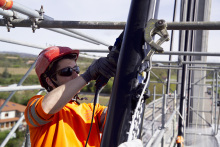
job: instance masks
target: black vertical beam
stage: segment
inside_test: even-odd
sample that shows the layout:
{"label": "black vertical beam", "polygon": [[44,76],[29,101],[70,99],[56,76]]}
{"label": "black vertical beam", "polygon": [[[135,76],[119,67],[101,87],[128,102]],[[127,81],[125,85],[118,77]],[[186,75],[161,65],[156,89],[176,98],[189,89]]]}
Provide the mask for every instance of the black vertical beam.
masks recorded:
{"label": "black vertical beam", "polygon": [[[192,72],[190,69],[189,71],[188,83],[188,87],[187,96],[188,96],[187,101],[187,105],[186,120],[186,127],[189,127],[189,122],[192,121],[190,113],[190,109],[191,103],[190,105],[191,100],[192,84]],[[191,1],[190,12],[189,21],[194,21],[196,9],[196,1]],[[192,29],[190,32],[190,36],[188,37],[191,37],[187,40],[189,40],[189,47],[188,47],[191,52],[195,51],[194,50],[194,32]],[[190,57],[189,55],[189,61],[192,61],[193,60],[191,55]],[[192,64],[189,64],[189,66],[192,66]]]}
{"label": "black vertical beam", "polygon": [[[166,94],[169,94],[170,88],[170,83],[171,73],[171,69],[168,69],[167,74],[167,79],[166,90]],[[174,29],[173,31],[172,29],[171,33],[170,37],[171,35],[170,44],[170,51],[173,51],[173,43],[174,33]],[[175,0],[174,5],[173,17],[172,21],[174,22],[176,17],[177,1],[178,0]],[[172,55],[169,55],[169,61],[172,61]],[[171,65],[171,63],[167,64],[170,65]]]}
{"label": "black vertical beam", "polygon": [[[185,116],[186,96],[186,91],[187,77],[188,65],[186,64],[184,64],[182,68],[182,76],[181,85],[180,102],[180,106],[179,111],[181,116],[179,117],[178,128],[178,136],[182,138],[184,138],[185,124],[184,126]],[[184,45],[184,50],[186,53],[189,49],[189,47],[191,39],[191,32],[190,30],[186,30],[185,32]],[[191,17],[192,4],[191,0],[186,0],[188,1],[186,9],[183,11],[186,15],[186,21],[190,21]],[[182,142],[178,142],[177,145],[177,147],[181,147],[183,146]],[[184,56],[183,61],[188,61],[187,56]],[[184,12],[185,11],[187,12]]]}
{"label": "black vertical beam", "polygon": [[144,30],[146,22],[148,19],[148,12],[150,5],[151,0],[133,0],[130,7],[129,14],[124,34],[117,70],[111,97],[108,109],[108,113],[101,143],[101,147],[116,147],[120,144],[127,141],[128,132],[130,127],[131,115],[131,111],[133,110],[132,95],[131,91],[135,88],[134,84],[136,81],[137,73],[137,69],[140,65],[143,58],[143,52],[142,47],[144,43]]}

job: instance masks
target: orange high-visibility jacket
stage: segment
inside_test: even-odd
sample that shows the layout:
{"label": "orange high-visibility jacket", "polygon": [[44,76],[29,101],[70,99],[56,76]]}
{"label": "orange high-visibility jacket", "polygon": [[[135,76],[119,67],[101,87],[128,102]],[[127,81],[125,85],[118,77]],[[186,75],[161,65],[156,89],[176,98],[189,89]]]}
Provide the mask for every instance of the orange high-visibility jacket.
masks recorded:
{"label": "orange high-visibility jacket", "polygon": [[[65,105],[62,110],[61,110],[55,114],[48,114],[43,111],[42,106],[42,101],[44,96],[40,95],[32,97],[29,101],[25,111],[25,120],[29,126],[31,143],[32,147],[84,147],[87,139],[91,123],[93,107],[93,104],[88,104],[84,103],[82,104],[78,104],[75,102],[70,102]],[[107,108],[104,106],[100,106],[98,103],[95,108],[95,113],[91,132],[87,146],[90,147],[100,147],[100,133],[103,128],[103,124]]]}

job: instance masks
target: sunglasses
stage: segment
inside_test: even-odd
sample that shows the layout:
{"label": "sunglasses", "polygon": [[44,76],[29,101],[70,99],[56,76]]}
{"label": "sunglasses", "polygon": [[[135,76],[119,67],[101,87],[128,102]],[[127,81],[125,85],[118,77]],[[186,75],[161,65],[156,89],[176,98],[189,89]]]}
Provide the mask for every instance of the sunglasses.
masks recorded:
{"label": "sunglasses", "polygon": [[65,76],[66,77],[71,76],[73,72],[76,72],[78,75],[80,72],[79,66],[75,66],[73,67],[68,67],[61,69],[57,71],[52,75],[50,76],[53,77],[57,74],[60,76]]}

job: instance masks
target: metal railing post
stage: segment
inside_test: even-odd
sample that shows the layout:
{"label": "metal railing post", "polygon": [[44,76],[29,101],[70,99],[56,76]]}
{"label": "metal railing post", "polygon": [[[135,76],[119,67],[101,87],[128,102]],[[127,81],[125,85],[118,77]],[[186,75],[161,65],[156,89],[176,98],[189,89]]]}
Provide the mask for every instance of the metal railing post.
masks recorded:
{"label": "metal railing post", "polygon": [[153,123],[152,124],[152,137],[154,133],[154,129],[155,115],[155,103],[156,91],[156,87],[154,84],[153,95],[153,110],[152,119]]}
{"label": "metal railing post", "polygon": [[211,124],[213,124],[213,116],[214,102],[214,86],[215,76],[215,72],[213,72],[213,76],[211,77],[213,77],[212,86],[212,90],[211,97],[212,101],[211,106]]}
{"label": "metal railing post", "polygon": [[15,125],[14,125],[12,129],[6,137],[3,142],[2,142],[0,147],[4,147],[7,143],[8,141],[16,130],[22,122],[23,118],[24,120],[24,115],[22,115]]}
{"label": "metal railing post", "polygon": [[[167,96],[164,92],[164,84],[163,87],[163,99],[162,114],[162,127],[161,127],[163,131],[165,129],[166,117],[166,108]],[[162,139],[161,147],[165,147],[165,137],[166,139],[165,133]]]}
{"label": "metal railing post", "polygon": [[[173,108],[174,106],[173,110],[175,113],[173,120],[173,141],[172,142],[175,142],[176,141],[176,137],[177,131],[175,128],[176,128],[176,114],[177,116],[176,112],[177,110],[176,103],[177,105],[176,98],[177,100],[176,95],[176,90],[174,91],[174,95]],[[173,143],[171,143],[171,144],[172,144]]]}
{"label": "metal railing post", "polygon": [[217,119],[217,106],[218,92],[218,71],[216,71],[216,83],[215,96],[215,120],[214,118],[215,122],[214,121],[215,125],[215,128],[214,126],[215,130],[214,129],[215,134],[213,135],[217,135],[217,131],[218,127],[217,124],[218,126]]}
{"label": "metal railing post", "polygon": [[[18,86],[22,85],[22,84],[28,76],[32,69],[35,67],[36,61],[35,61],[26,73],[22,78],[17,85]],[[13,91],[1,106],[0,109],[0,113],[3,108],[12,97],[15,93],[17,91]]]}

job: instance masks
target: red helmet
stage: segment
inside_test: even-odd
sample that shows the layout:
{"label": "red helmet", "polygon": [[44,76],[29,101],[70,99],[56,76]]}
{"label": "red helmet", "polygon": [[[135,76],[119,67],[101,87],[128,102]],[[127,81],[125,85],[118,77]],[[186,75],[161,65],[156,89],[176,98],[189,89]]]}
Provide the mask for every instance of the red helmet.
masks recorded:
{"label": "red helmet", "polygon": [[65,55],[70,54],[76,54],[77,56],[75,60],[77,60],[79,54],[79,50],[72,50],[72,49],[68,47],[52,46],[47,48],[41,52],[40,53],[37,59],[36,65],[35,66],[35,70],[40,82],[43,87],[45,87],[41,78],[41,76],[46,70],[51,63],[57,59]]}

